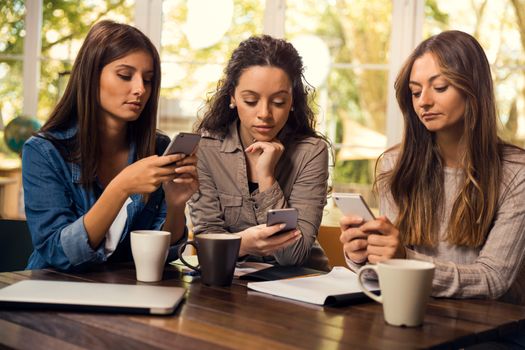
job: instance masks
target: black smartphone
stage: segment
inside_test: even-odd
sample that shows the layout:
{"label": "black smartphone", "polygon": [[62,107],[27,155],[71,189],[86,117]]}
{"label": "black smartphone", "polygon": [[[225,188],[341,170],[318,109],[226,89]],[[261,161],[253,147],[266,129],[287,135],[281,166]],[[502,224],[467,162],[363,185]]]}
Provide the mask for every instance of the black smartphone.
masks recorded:
{"label": "black smartphone", "polygon": [[163,154],[163,156],[173,154],[183,154],[188,155],[192,154],[195,150],[200,140],[201,136],[198,134],[181,132],[174,137],[171,141],[166,149]]}
{"label": "black smartphone", "polygon": [[285,227],[276,233],[277,234],[288,231],[296,229],[297,225],[298,217],[298,213],[297,209],[293,208],[286,208],[282,209],[272,209],[268,210],[267,215],[267,226],[272,226],[278,224],[285,224]]}
{"label": "black smartphone", "polygon": [[375,216],[361,195],[357,193],[334,193],[333,196],[335,202],[344,215],[357,215],[361,217],[366,221],[375,220]]}

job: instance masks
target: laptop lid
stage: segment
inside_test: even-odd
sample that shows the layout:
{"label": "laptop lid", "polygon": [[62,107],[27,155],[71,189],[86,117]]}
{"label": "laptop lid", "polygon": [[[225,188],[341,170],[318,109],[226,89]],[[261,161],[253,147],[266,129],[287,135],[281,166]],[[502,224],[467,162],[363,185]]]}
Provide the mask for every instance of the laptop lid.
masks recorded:
{"label": "laptop lid", "polygon": [[185,288],[173,287],[104,283],[74,282],[39,280],[23,280],[15,283],[0,290],[0,308],[21,308],[58,309],[74,311],[94,311],[154,314],[171,314],[183,299],[185,292]]}

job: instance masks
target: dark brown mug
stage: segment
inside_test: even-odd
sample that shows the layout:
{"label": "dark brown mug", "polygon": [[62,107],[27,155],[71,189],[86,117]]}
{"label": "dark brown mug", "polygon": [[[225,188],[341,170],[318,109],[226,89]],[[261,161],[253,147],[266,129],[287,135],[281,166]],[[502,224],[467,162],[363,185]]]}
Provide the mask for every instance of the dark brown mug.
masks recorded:
{"label": "dark brown mug", "polygon": [[[185,265],[201,274],[201,280],[204,284],[212,286],[227,286],[231,285],[240,247],[241,237],[233,234],[208,233],[210,234],[197,234],[193,241],[186,242],[179,247],[179,255],[180,259]],[[198,266],[193,266],[184,260],[182,253],[187,245],[191,245],[196,248],[199,264]]]}

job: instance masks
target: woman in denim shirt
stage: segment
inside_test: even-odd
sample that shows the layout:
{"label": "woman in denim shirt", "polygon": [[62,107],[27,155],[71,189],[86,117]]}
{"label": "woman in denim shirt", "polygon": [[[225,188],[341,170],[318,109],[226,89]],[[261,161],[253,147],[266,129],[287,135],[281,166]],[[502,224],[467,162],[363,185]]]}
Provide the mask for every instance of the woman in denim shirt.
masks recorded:
{"label": "woman in denim shirt", "polygon": [[63,96],[38,135],[28,140],[24,146],[22,161],[26,214],[35,250],[29,260],[28,269],[54,267],[63,270],[81,269],[91,265],[111,261],[131,260],[129,232],[141,229],[165,230],[172,232],[169,259],[175,258],[178,247],[187,237],[184,215],[185,203],[198,187],[195,156],[185,157],[181,155],[160,156],[170,139],[156,132],[156,115],[160,84],[160,61],[156,49],[145,35],[131,26],[102,20],[90,30],[76,58],[68,85]]}

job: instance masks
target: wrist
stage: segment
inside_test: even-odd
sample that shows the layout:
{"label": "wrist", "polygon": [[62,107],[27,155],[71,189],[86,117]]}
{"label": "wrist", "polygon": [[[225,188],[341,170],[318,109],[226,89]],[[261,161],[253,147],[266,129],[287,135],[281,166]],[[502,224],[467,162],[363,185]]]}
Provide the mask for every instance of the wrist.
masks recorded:
{"label": "wrist", "polygon": [[259,192],[263,192],[268,189],[272,187],[276,180],[275,179],[273,176],[267,176],[259,178]]}
{"label": "wrist", "polygon": [[239,250],[238,257],[242,257],[246,255],[248,255],[248,253],[245,246],[245,242],[243,238],[243,233],[246,231],[241,231],[237,233],[232,233],[235,235],[240,237],[241,239],[240,246]]}
{"label": "wrist", "polygon": [[127,193],[129,192],[117,181],[117,178],[114,178],[106,187],[105,192],[107,191],[111,193],[112,196],[116,199],[125,199],[129,197],[130,197],[131,193]]}
{"label": "wrist", "polygon": [[166,201],[167,210],[173,213],[184,213],[185,211],[186,206],[186,202],[182,202],[180,203],[172,201]]}

